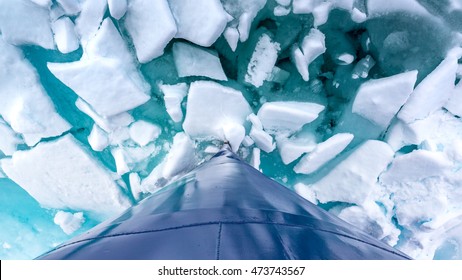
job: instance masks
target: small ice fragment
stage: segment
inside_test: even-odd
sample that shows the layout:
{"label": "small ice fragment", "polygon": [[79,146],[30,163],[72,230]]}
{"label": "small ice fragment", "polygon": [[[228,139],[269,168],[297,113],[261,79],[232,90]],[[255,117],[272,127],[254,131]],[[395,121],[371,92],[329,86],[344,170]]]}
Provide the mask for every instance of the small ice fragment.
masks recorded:
{"label": "small ice fragment", "polygon": [[355,79],[362,78],[364,79],[368,77],[369,73],[370,70],[374,67],[376,63],[374,59],[369,55],[367,55],[367,56],[361,59],[355,66],[352,73],[352,78]]}
{"label": "small ice fragment", "polygon": [[275,146],[273,142],[273,138],[267,133],[264,131],[254,127],[252,127],[249,135],[255,143],[257,146],[259,148],[267,153],[268,153],[272,152],[275,148]]}
{"label": "small ice fragment", "polygon": [[224,34],[223,34],[230,47],[233,52],[236,50],[239,40],[239,33],[237,29],[233,27],[227,27],[224,32]]}
{"label": "small ice fragment", "polygon": [[183,114],[181,106],[182,101],[187,94],[188,90],[188,86],[185,82],[173,85],[159,84],[160,89],[164,95],[164,101],[166,108],[167,112],[170,116],[174,122],[180,122],[183,118]]}
{"label": "small ice fragment", "polygon": [[68,212],[63,211],[59,211],[55,214],[54,221],[55,224],[60,226],[63,231],[68,235],[72,234],[73,233],[81,227],[85,220],[82,212],[78,212],[73,214]]}
{"label": "small ice fragment", "polygon": [[354,60],[356,58],[352,55],[347,53],[345,53],[338,56],[337,60],[338,60],[340,65],[347,65],[351,64]]}
{"label": "small ice fragment", "polygon": [[124,16],[127,10],[128,6],[127,0],[108,0],[108,6],[110,13],[112,17],[118,20]]}
{"label": "small ice fragment", "polygon": [[310,174],[316,171],[343,151],[354,138],[353,134],[347,133],[340,133],[336,134],[325,141],[317,145],[315,149],[310,153],[304,156],[298,163],[294,168],[295,173]]}
{"label": "small ice fragment", "polygon": [[175,64],[179,77],[199,76],[211,78],[212,79],[226,81],[227,79],[222,67],[218,54],[214,51],[197,47],[191,44],[180,42],[178,42],[173,44],[173,55]]}
{"label": "small ice fragment", "polygon": [[240,124],[233,123],[229,123],[229,124],[224,126],[223,129],[224,138],[228,141],[233,151],[233,152],[237,152],[245,136],[245,128]]}
{"label": "small ice fragment", "polygon": [[278,6],[276,6],[273,11],[273,14],[278,17],[280,17],[285,16],[289,14],[291,10],[290,7]]}
{"label": "small ice fragment", "polygon": [[316,143],[314,137],[303,136],[305,137],[295,138],[295,139],[280,137],[276,139],[279,153],[284,164],[289,164],[294,161],[300,157],[305,153],[313,151],[316,147]]}
{"label": "small ice fragment", "polygon": [[324,106],[315,103],[301,102],[296,102],[290,101],[284,102],[268,102],[263,105],[258,112],[257,116],[261,121],[265,130],[270,132],[287,131],[294,132],[300,130],[305,125],[315,120],[324,109]]}
{"label": "small ice fragment", "polygon": [[135,142],[142,147],[145,146],[152,141],[153,141],[158,138],[162,131],[162,130],[159,126],[142,120],[138,120],[130,125],[129,130],[130,138]]}
{"label": "small ice fragment", "polygon": [[253,85],[258,88],[263,85],[264,81],[270,77],[272,70],[276,63],[280,49],[280,43],[274,42],[268,34],[262,34],[258,41],[249,63],[247,67],[247,72],[245,75],[245,82]]}
{"label": "small ice fragment", "polygon": [[250,161],[250,165],[254,167],[255,169],[260,170],[260,165],[261,161],[260,156],[261,152],[259,148],[253,148],[252,151],[252,155]]}
{"label": "small ice fragment", "polygon": [[74,29],[74,25],[71,20],[67,17],[61,17],[52,23],[52,27],[56,44],[58,49],[61,53],[66,54],[76,50],[79,48],[79,42],[76,34]]}
{"label": "small ice fragment", "polygon": [[94,151],[101,151],[105,149],[109,144],[109,140],[107,135],[98,125],[94,124],[92,129],[91,132],[88,137],[88,141],[90,145]]}

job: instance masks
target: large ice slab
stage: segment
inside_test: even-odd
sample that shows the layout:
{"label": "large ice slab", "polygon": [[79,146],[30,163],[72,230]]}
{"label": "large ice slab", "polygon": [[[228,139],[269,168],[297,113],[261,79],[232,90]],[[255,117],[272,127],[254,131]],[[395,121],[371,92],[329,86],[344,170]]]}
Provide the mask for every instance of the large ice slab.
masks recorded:
{"label": "large ice slab", "polygon": [[294,168],[295,173],[310,174],[316,171],[343,151],[350,143],[353,139],[355,135],[348,133],[340,133],[336,134],[325,141],[317,145],[315,149],[310,153],[301,158],[301,159]]}
{"label": "large ice slab", "polygon": [[449,54],[438,66],[435,70],[428,75],[423,81],[419,83],[406,103],[398,114],[398,118],[407,123],[411,123],[417,120],[423,119],[435,111],[443,107],[449,98],[454,88],[455,84],[456,74],[458,66],[458,57],[453,54]]}
{"label": "large ice slab", "polygon": [[212,45],[220,36],[223,32],[228,21],[228,16],[219,0],[197,0],[193,1],[169,0],[170,7],[176,22],[178,29],[178,31],[175,37],[185,39],[198,45],[208,47]]}
{"label": "large ice slab", "polygon": [[352,111],[357,114],[369,120],[384,129],[387,128],[393,118],[407,100],[413,91],[415,83],[417,79],[417,70],[408,72],[380,79],[370,80],[362,84],[359,89],[353,104]]}
{"label": "large ice slab", "polygon": [[196,81],[190,85],[188,96],[186,114],[185,120],[183,124],[183,128],[186,133],[193,138],[212,138],[225,140],[223,129],[230,124],[244,124],[247,116],[251,113],[251,109],[241,92],[231,88],[223,86],[215,82],[203,81]]}
{"label": "large ice slab", "polygon": [[113,116],[134,108],[146,102],[150,99],[149,92],[149,87],[140,74],[132,60],[129,51],[115,27],[110,19],[106,19],[101,26],[94,38],[90,41],[85,49],[85,53],[80,61],[68,63],[48,63],[48,67],[53,74],[90,105],[100,116],[107,117]]}
{"label": "large ice slab", "polygon": [[37,45],[47,49],[54,49],[54,45],[53,36],[50,24],[51,24],[48,8],[40,6],[28,0],[0,0],[0,28],[2,36],[5,41],[15,45]]}
{"label": "large ice slab", "polygon": [[175,64],[179,77],[199,76],[206,77],[217,80],[228,80],[224,72],[219,58],[217,52],[197,47],[187,43],[178,42],[173,45],[173,55]]}
{"label": "large ice slab", "polygon": [[22,134],[26,143],[31,146],[34,145],[42,139],[60,135],[70,129],[70,125],[57,113],[50,98],[46,94],[43,88],[40,84],[38,75],[34,68],[24,57],[23,53],[15,47],[8,44],[0,37],[0,114],[16,133]]}
{"label": "large ice slab", "polygon": [[257,114],[265,130],[273,133],[286,131],[293,132],[299,130],[305,125],[315,120],[324,109],[324,106],[315,103],[290,101],[284,102],[268,102],[263,104]]}
{"label": "large ice slab", "polygon": [[133,41],[138,59],[142,63],[146,63],[157,57],[162,55],[166,46],[175,35],[177,32],[177,28],[167,0],[159,0],[155,1],[147,0],[129,0],[128,5],[128,9],[125,16],[125,26]]}
{"label": "large ice slab", "polygon": [[375,189],[375,185],[379,176],[386,168],[393,158],[394,153],[387,143],[375,140],[369,140],[361,145],[347,158],[339,164],[323,178],[317,182],[312,187],[316,194],[317,199],[322,203],[334,201],[352,203],[360,205],[364,203],[368,197]]}
{"label": "large ice slab", "polygon": [[247,67],[247,72],[245,75],[245,82],[253,85],[258,88],[263,85],[264,81],[269,79],[273,69],[276,63],[280,49],[280,44],[272,40],[270,36],[264,33],[260,37],[257,43],[254,51]]}
{"label": "large ice slab", "polygon": [[119,186],[115,182],[115,176],[87,153],[74,137],[69,134],[51,142],[41,143],[29,151],[17,151],[12,158],[1,160],[2,168],[9,177],[23,188],[43,206],[61,209],[68,209],[89,211],[107,217],[120,212],[130,205],[127,198],[122,193]]}

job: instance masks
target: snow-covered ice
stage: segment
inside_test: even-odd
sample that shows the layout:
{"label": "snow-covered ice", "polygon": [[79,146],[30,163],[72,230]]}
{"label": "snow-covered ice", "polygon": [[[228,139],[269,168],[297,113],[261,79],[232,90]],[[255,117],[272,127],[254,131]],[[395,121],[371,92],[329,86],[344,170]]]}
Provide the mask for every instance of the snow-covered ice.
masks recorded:
{"label": "snow-covered ice", "polygon": [[215,52],[200,48],[193,45],[181,42],[178,42],[174,44],[172,49],[176,68],[178,72],[179,77],[198,76],[206,77],[217,80],[228,80],[221,65],[220,60],[217,53]]}

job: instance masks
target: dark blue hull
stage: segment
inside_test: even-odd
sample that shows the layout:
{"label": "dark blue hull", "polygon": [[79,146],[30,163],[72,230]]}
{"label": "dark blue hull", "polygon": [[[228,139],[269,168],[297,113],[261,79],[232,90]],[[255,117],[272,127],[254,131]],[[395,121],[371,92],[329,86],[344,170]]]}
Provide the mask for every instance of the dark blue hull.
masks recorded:
{"label": "dark blue hull", "polygon": [[107,222],[41,256],[39,259],[410,259],[406,255],[375,239],[309,202],[290,190],[270,179],[242,161],[231,152],[224,149],[213,158],[179,180],[171,184],[130,209],[113,221]]}

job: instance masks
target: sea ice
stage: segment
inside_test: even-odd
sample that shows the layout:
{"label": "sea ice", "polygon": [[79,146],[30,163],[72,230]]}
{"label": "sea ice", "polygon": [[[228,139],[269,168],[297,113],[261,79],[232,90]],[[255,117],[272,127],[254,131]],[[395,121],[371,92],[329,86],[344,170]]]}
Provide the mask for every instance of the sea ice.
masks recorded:
{"label": "sea ice", "polygon": [[325,141],[321,143],[319,143],[313,151],[301,158],[297,165],[294,168],[295,173],[310,174],[316,171],[325,164],[334,158],[343,151],[354,138],[354,134],[344,133],[336,134]]}
{"label": "sea ice", "polygon": [[192,1],[172,0],[168,0],[179,31],[174,37],[184,39],[201,46],[208,47],[212,45],[224,31],[228,21],[228,16],[219,0],[198,0]]}
{"label": "sea ice", "polygon": [[370,80],[362,84],[359,89],[353,104],[352,112],[357,114],[369,120],[379,126],[383,129],[387,128],[393,118],[400,109],[406,102],[413,91],[417,78],[418,71],[411,71],[384,78]]}
{"label": "sea ice", "polygon": [[39,46],[48,49],[54,49],[54,43],[53,36],[50,24],[50,19],[49,12],[47,7],[42,7],[28,0],[0,0],[0,28],[3,39],[7,42],[14,45],[26,45],[30,44]]}
{"label": "sea ice", "polygon": [[380,174],[384,171],[393,158],[394,153],[390,147],[384,142],[373,140],[368,140],[355,149],[351,155],[340,163],[325,176],[312,186],[317,198],[321,203],[325,203],[335,201],[351,203],[359,205],[363,204],[371,193],[377,188],[376,183]]}
{"label": "sea ice", "polygon": [[325,41],[325,35],[317,29],[312,28],[308,35],[304,37],[300,47],[298,45],[294,45],[292,49],[292,58],[297,69],[300,74],[305,81],[309,81],[309,75],[308,68],[311,63],[319,56],[323,54],[326,50]]}
{"label": "sea ice", "polygon": [[305,125],[317,119],[320,113],[324,110],[324,106],[315,103],[301,102],[288,101],[286,102],[268,102],[263,104],[257,114],[263,125],[263,128],[267,131],[276,133],[279,132],[294,132],[300,130]]}
{"label": "sea ice", "polygon": [[222,67],[217,53],[213,51],[204,49],[182,42],[178,42],[173,45],[172,50],[176,68],[179,76],[180,77],[198,76],[207,77],[212,79],[226,81],[227,79]]}
{"label": "sea ice", "polygon": [[182,121],[183,117],[183,113],[182,109],[181,104],[184,98],[188,92],[188,86],[185,82],[173,85],[159,84],[160,89],[164,95],[164,101],[166,108],[168,114],[169,114],[173,121],[177,123]]}
{"label": "sea ice", "polygon": [[289,164],[301,157],[304,153],[312,152],[316,147],[316,143],[313,135],[309,136],[304,135],[303,137],[294,138],[276,137],[278,151],[279,151],[281,158],[284,164]]}
{"label": "sea ice", "polygon": [[209,81],[197,81],[190,84],[187,103],[186,116],[183,125],[183,129],[188,135],[194,139],[199,138],[212,138],[224,140],[223,128],[229,125],[243,125],[247,116],[251,113],[251,109],[241,92],[231,88],[223,86],[217,83]]}
{"label": "sea ice", "polygon": [[42,143],[27,151],[18,151],[14,153],[11,159],[3,159],[0,164],[6,175],[22,187],[42,205],[46,207],[87,211],[106,217],[119,213],[130,205],[128,200],[115,182],[116,177],[100,163],[86,152],[80,143],[69,134],[54,141]]}
{"label": "sea ice", "polygon": [[159,126],[142,120],[138,120],[130,125],[129,130],[130,138],[134,141],[139,145],[141,146],[145,146],[152,141],[153,141],[158,138],[162,131],[160,127]]}
{"label": "sea ice", "polygon": [[60,52],[65,54],[77,50],[79,47],[79,41],[76,34],[74,29],[74,25],[71,20],[67,17],[61,17],[52,23],[52,29],[54,34],[54,38],[58,49]]}
{"label": "sea ice", "polygon": [[245,76],[245,82],[253,85],[258,88],[263,85],[264,81],[268,79],[272,72],[273,68],[275,65],[278,57],[278,53],[280,50],[280,43],[274,42],[268,34],[262,34],[257,43],[249,63],[247,67],[247,72]]}
{"label": "sea ice", "polygon": [[68,212],[62,211],[58,211],[55,216],[54,219],[54,223],[60,226],[63,231],[67,234],[69,235],[73,233],[80,228],[83,223],[85,220],[84,216],[82,212],[78,212],[73,214]]}
{"label": "sea ice", "polygon": [[147,0],[128,0],[128,8],[124,20],[125,26],[133,41],[138,59],[142,63],[146,63],[157,57],[161,56],[164,52],[164,49],[169,42],[177,33],[177,28],[167,0],[159,0],[155,1]]}
{"label": "sea ice", "polygon": [[97,32],[103,20],[104,14],[106,10],[107,6],[107,0],[82,0],[81,3],[81,11],[79,15],[75,21],[76,25],[75,24],[76,30],[80,38],[81,46],[85,47],[88,42]]}
{"label": "sea ice", "polygon": [[71,128],[71,127],[56,111],[51,100],[46,94],[39,81],[38,75],[33,67],[24,57],[23,53],[17,48],[8,44],[0,36],[0,97],[2,101],[0,104],[0,114],[16,133],[22,134],[25,142],[30,146],[34,145],[42,139],[60,135]]}
{"label": "sea ice", "polygon": [[113,17],[118,20],[122,18],[125,14],[127,10],[128,6],[127,0],[108,0],[108,7],[112,17]]}

